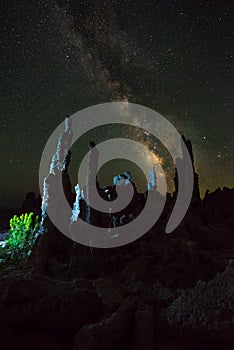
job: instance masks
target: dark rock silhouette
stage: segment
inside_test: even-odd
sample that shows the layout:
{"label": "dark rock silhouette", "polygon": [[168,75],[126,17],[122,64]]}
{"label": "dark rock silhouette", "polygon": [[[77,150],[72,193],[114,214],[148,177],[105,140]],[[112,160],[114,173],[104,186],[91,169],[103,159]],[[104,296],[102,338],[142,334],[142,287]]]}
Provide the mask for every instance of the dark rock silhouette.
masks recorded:
{"label": "dark rock silhouette", "polygon": [[28,212],[32,212],[39,213],[40,211],[40,198],[41,197],[37,198],[35,193],[33,192],[28,192],[25,197],[25,199],[22,205],[21,210],[23,213]]}
{"label": "dark rock silhouette", "polygon": [[[192,198],[191,205],[192,205],[198,201],[200,201],[199,179],[199,177],[195,170],[194,161],[194,157],[192,145],[191,141],[186,139],[184,135],[182,136],[182,140],[186,146],[189,153],[193,168],[194,181],[194,185]],[[175,191],[174,195],[176,198],[178,191],[178,174],[176,169],[175,172],[175,179],[174,177]],[[178,159],[177,158],[177,162],[179,162],[182,160]]]}
{"label": "dark rock silhouette", "polygon": [[[46,231],[36,242],[31,256],[24,267],[9,266],[0,272],[0,335],[3,348],[15,349],[19,343],[23,349],[35,349],[48,348],[56,350],[99,350],[168,349],[232,349],[234,342],[234,293],[233,289],[234,283],[234,190],[224,187],[211,193],[207,191],[203,201],[200,197],[198,178],[194,170],[195,183],[191,205],[184,219],[172,234],[165,234],[165,227],[176,200],[176,195],[167,194],[165,208],[157,223],[141,238],[128,245],[112,249],[100,249],[87,247],[70,241],[57,230],[47,217],[45,224]],[[120,213],[115,213],[117,225],[123,225],[130,216],[136,217],[144,206],[148,193],[140,194],[134,189],[133,201]],[[75,201],[68,172],[68,167],[71,154],[68,155],[67,165],[63,171],[63,184],[68,201]],[[91,211],[91,217],[105,227],[113,224],[113,216]],[[102,189],[97,182],[98,193],[108,201],[116,197],[116,184]],[[86,220],[87,210],[85,201],[81,199],[81,209],[80,218]],[[193,156],[191,142],[184,139],[193,161]],[[36,196],[31,194],[27,196],[27,203],[34,203]],[[176,192],[178,187],[176,174],[175,179]]]}

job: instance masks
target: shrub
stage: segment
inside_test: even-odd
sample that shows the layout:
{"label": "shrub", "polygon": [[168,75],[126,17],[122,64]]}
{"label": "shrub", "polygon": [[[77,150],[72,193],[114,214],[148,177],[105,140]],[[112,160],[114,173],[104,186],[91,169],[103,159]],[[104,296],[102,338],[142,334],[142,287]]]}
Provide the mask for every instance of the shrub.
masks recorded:
{"label": "shrub", "polygon": [[39,224],[39,216],[34,217],[34,213],[32,212],[30,213],[26,213],[19,216],[15,215],[10,219],[10,227],[9,236],[4,242],[0,249],[0,257],[4,261],[8,261],[10,260],[17,261],[25,259],[30,253],[34,242],[35,233],[38,228]]}

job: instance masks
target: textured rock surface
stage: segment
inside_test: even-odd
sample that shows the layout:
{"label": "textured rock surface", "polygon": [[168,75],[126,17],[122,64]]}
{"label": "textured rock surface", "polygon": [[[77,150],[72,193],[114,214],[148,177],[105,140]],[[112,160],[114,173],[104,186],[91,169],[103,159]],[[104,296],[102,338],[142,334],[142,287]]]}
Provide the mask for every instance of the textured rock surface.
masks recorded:
{"label": "textured rock surface", "polygon": [[[0,325],[4,340],[11,329],[13,335],[15,330],[24,345],[32,344],[42,336],[42,344],[44,339],[45,343],[51,344],[52,348],[56,348],[59,337],[69,343],[73,337],[75,332],[80,329],[83,325],[98,321],[105,311],[103,303],[95,291],[88,289],[84,289],[85,283],[78,280],[70,283],[62,282],[56,282],[49,278],[39,275],[29,275],[26,277],[5,277],[0,280]],[[8,344],[8,339],[5,343]],[[88,280],[86,284],[89,285]]]}
{"label": "textured rock surface", "polygon": [[130,298],[126,298],[123,302],[121,306],[111,316],[100,322],[92,325],[88,325],[82,328],[80,332],[77,333],[73,350],[79,350],[81,349],[86,350],[103,349],[101,350],[118,349],[126,349],[130,348],[130,344],[132,336],[133,328],[134,313],[135,307],[134,299]]}
{"label": "textured rock surface", "polygon": [[169,325],[177,328],[197,330],[205,332],[218,333],[224,336],[234,336],[233,332],[234,328],[234,261],[230,261],[229,265],[224,272],[217,274],[214,279],[206,283],[205,281],[199,281],[194,288],[183,292],[180,297],[173,301],[173,302],[168,309],[168,319]]}
{"label": "textured rock surface", "polygon": [[[234,265],[232,260],[225,271],[216,275],[213,279],[207,282],[199,281],[193,288],[172,290],[152,281],[121,280],[108,278],[101,278],[94,280],[82,278],[66,281],[60,281],[38,274],[30,274],[9,270],[9,275],[4,275],[0,280],[0,332],[2,345],[7,349],[39,349],[43,344],[43,349],[68,350],[81,350],[154,349],[185,349],[189,347],[195,349],[206,343],[211,344],[204,349],[213,349],[214,339],[216,339],[216,349],[226,349],[233,342],[234,296]],[[226,347],[217,347],[217,342],[222,340]],[[9,336],[14,333],[14,338]]]}

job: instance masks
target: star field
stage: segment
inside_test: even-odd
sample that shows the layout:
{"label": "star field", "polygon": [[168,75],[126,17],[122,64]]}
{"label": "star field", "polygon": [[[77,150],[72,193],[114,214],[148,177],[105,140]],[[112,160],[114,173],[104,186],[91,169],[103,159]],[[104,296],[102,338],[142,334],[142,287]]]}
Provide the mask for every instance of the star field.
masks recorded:
{"label": "star field", "polygon": [[[1,67],[0,71],[1,85],[1,139],[0,162],[1,166],[0,181],[1,207],[15,207],[21,205],[25,193],[29,191],[38,192],[38,173],[40,158],[45,144],[51,133],[64,118],[86,107],[104,102],[126,100],[144,105],[157,111],[163,115],[176,127],[179,132],[191,140],[194,148],[196,169],[199,174],[202,193],[208,188],[212,190],[218,187],[228,186],[233,187],[233,83],[232,69],[233,53],[233,28],[231,22],[231,1],[116,1],[53,1],[3,0],[0,6],[2,16],[1,31]],[[86,147],[74,152],[73,157],[75,170]],[[96,134],[97,142],[104,136]],[[141,179],[134,179],[138,184]]]}

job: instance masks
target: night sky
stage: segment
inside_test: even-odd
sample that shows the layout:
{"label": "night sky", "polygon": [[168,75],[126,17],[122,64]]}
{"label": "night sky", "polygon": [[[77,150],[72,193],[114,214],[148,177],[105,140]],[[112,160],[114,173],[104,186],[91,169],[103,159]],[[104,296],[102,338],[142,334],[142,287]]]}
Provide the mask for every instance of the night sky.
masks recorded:
{"label": "night sky", "polygon": [[[196,169],[199,174],[201,191],[203,194],[206,188],[213,190],[219,186],[234,187],[233,172],[233,91],[232,60],[233,28],[231,22],[231,1],[123,1],[112,0],[102,1],[75,1],[63,0],[55,1],[3,0],[0,5],[1,19],[1,95],[0,189],[0,207],[19,207],[27,191],[38,191],[38,172],[41,155],[47,140],[55,128],[63,121],[64,117],[92,105],[105,102],[126,100],[152,108],[163,115],[176,127],[179,132],[191,140],[194,148]],[[88,134],[85,140],[74,151],[72,160],[75,171],[87,147]],[[93,136],[97,143],[103,139],[104,131],[96,130]],[[140,186],[141,179],[135,178],[136,183]],[[110,181],[111,173],[104,180]]]}

